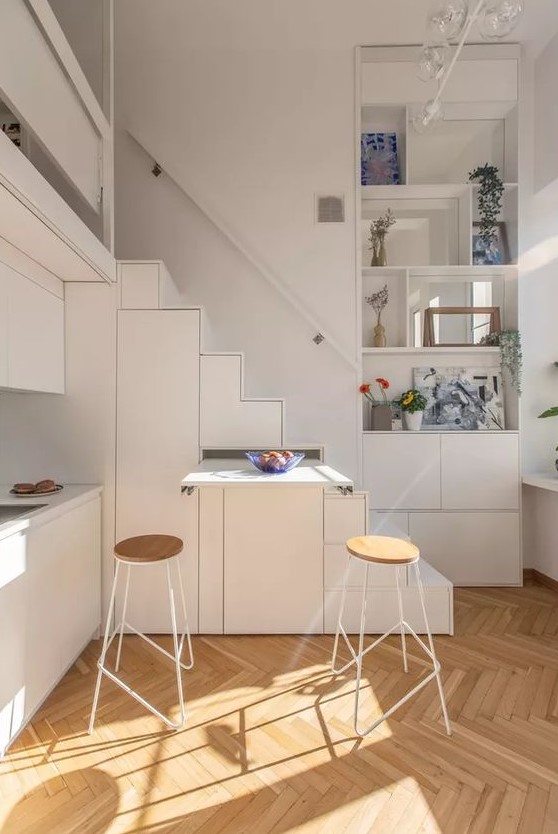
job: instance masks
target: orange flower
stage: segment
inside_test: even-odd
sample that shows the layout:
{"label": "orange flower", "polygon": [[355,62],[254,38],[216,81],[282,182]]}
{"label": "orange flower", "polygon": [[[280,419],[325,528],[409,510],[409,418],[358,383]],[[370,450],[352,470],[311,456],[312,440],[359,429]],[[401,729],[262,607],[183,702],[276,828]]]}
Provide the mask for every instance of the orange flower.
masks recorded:
{"label": "orange flower", "polygon": [[370,385],[368,384],[361,384],[359,388],[359,392],[363,394],[368,394],[370,391]]}
{"label": "orange flower", "polygon": [[378,383],[383,390],[387,390],[390,386],[389,381],[388,381],[384,378],[377,378],[375,381]]}

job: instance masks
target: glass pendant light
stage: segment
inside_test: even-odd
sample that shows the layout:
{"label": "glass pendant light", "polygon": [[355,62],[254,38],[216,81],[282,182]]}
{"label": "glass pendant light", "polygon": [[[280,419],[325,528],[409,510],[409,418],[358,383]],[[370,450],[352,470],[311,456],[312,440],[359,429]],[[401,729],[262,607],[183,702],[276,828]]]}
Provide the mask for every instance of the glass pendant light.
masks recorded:
{"label": "glass pendant light", "polygon": [[440,79],[447,68],[449,60],[450,49],[447,44],[427,44],[422,48],[418,64],[418,77],[425,82]]}
{"label": "glass pendant light", "polygon": [[482,37],[489,40],[498,39],[505,37],[511,33],[517,24],[523,12],[523,0],[488,0],[485,8],[479,18],[479,30]]}
{"label": "glass pendant light", "polygon": [[468,16],[468,5],[466,0],[435,0],[428,15],[427,22],[429,40],[435,43],[448,42],[458,38],[464,27]]}
{"label": "glass pendant light", "polygon": [[434,128],[444,117],[443,107],[440,100],[431,99],[415,113],[412,119],[413,126],[417,133],[422,134],[429,130]]}

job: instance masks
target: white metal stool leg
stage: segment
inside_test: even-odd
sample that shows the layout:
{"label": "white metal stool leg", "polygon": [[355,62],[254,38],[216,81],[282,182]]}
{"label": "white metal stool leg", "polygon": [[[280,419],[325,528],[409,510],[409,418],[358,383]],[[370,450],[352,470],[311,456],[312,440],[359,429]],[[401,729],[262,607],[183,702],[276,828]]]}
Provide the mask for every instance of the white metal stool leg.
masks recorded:
{"label": "white metal stool leg", "polygon": [[406,674],[408,672],[408,668],[406,646],[406,638],[404,622],[403,607],[402,597],[400,583],[400,574],[401,566],[397,565],[395,570],[397,591],[400,623],[401,641],[404,670]]}
{"label": "white metal stool leg", "polygon": [[342,620],[344,611],[349,572],[351,564],[352,557],[349,553],[345,579],[343,586],[342,594],[338,616],[337,625],[331,661],[331,668],[333,673],[338,674],[346,668],[346,665],[339,669],[338,670],[335,666],[339,643],[339,637],[342,632],[345,641],[351,650],[352,651],[348,638],[342,626]]}
{"label": "white metal stool leg", "polygon": [[452,731],[450,723],[442,685],[440,672],[441,668],[436,656],[432,637],[429,625],[426,608],[423,587],[418,560],[414,566],[423,615],[428,638],[431,655],[436,673],[436,678],[441,705],[443,715],[447,734],[452,736]]}
{"label": "white metal stool leg", "polygon": [[115,668],[117,673],[119,670],[122,645],[126,616],[130,581],[131,565],[128,563],[127,570],[125,592],[120,630]]}
{"label": "white metal stool leg", "polygon": [[174,654],[177,685],[180,707],[181,723],[183,726],[185,719],[185,710],[182,684],[179,645],[177,629],[176,613],[174,595],[174,591],[170,567],[170,563],[167,561],[167,578],[169,602],[171,617]]}
{"label": "white metal stool leg", "polygon": [[115,598],[119,572],[120,562],[116,561],[116,565],[108,611],[104,637],[102,651],[98,663],[98,671],[94,696],[88,731],[92,735],[98,702],[105,659],[108,648],[112,639],[111,634],[111,626],[115,604]]}
{"label": "white metal stool leg", "polygon": [[181,638],[179,652],[179,656],[182,656],[184,641],[186,639],[188,647],[189,661],[187,664],[181,663],[182,668],[189,670],[194,666],[194,658],[186,604],[184,586],[179,556],[177,556],[176,560],[178,580],[180,589],[184,622],[184,631]]}

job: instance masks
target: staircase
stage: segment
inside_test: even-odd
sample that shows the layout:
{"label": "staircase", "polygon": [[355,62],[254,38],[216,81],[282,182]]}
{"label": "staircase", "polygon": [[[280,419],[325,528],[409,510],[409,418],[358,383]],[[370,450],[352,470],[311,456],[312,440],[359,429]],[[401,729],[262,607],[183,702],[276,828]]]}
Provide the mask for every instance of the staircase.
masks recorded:
{"label": "staircase", "polygon": [[[249,398],[244,395],[244,355],[240,352],[206,352],[203,348],[203,334],[208,325],[201,309],[200,355],[200,408],[199,445],[201,449],[258,448],[282,448],[285,442],[284,424],[285,404],[282,399]],[[172,278],[161,261],[123,261],[118,264],[121,287],[121,309],[172,309],[176,301]]]}

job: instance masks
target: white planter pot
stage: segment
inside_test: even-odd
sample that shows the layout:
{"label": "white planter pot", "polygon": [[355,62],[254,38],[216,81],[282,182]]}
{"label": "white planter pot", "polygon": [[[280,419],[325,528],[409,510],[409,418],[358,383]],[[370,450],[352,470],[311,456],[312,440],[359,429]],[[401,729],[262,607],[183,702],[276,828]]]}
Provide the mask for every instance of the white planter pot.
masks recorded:
{"label": "white planter pot", "polygon": [[419,431],[421,427],[423,418],[423,411],[408,412],[404,411],[403,414],[403,421],[405,429],[411,431]]}

